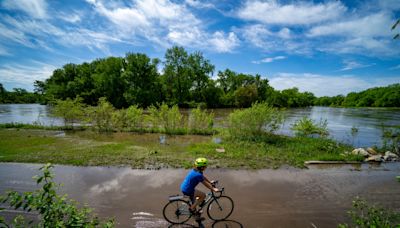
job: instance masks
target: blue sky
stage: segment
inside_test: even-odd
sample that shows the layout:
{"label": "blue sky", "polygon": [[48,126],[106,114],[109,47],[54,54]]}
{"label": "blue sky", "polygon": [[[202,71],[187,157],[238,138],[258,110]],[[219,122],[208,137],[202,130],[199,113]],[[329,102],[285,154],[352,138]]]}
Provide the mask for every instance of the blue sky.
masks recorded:
{"label": "blue sky", "polygon": [[50,0],[0,0],[0,81],[7,90],[17,87],[33,91],[33,81],[48,79],[54,70],[68,63],[80,63],[110,56],[123,56],[128,52],[146,53],[149,57],[163,59],[166,50],[174,45],[183,46],[188,52],[199,51],[216,66],[215,78],[219,70],[230,69],[237,72],[259,74],[267,78],[274,88],[280,90],[293,87],[312,92],[317,96],[332,96],[400,82],[400,40],[392,40],[393,35],[400,32],[400,27],[392,32],[391,27],[400,16],[400,0],[307,1],[287,0],[249,0],[237,1],[215,0],[182,0],[178,1],[166,0]]}

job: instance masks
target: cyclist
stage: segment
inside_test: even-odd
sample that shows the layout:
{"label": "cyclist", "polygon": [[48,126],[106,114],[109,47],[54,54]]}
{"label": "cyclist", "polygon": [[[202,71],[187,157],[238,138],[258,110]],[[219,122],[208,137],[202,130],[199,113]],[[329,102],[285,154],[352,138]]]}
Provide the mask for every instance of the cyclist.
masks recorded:
{"label": "cyclist", "polygon": [[196,211],[197,205],[201,205],[205,198],[206,194],[199,190],[195,189],[197,185],[201,182],[201,183],[212,191],[217,192],[220,190],[217,188],[213,187],[212,182],[208,178],[203,175],[203,173],[207,167],[209,161],[205,158],[197,158],[194,163],[194,167],[188,174],[184,180],[181,185],[181,190],[183,194],[189,196],[192,202],[192,206],[188,209],[195,215],[196,220],[200,219],[200,212]]}

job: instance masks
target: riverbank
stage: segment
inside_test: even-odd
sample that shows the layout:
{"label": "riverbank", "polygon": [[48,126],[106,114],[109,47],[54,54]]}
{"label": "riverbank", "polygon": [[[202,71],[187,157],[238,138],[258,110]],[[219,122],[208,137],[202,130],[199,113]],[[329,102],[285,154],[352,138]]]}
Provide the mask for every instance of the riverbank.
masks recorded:
{"label": "riverbank", "polygon": [[344,155],[346,151],[351,151],[352,147],[338,143],[329,139],[303,138],[266,134],[253,141],[223,139],[213,136],[190,135],[170,136],[146,133],[141,134],[120,132],[114,133],[98,133],[87,130],[83,131],[69,131],[22,129],[0,129],[0,162],[16,162],[64,164],[82,166],[129,166],[133,168],[157,169],[162,168],[190,168],[195,157],[203,156],[210,159],[210,166],[216,168],[251,169],[276,168],[285,165],[297,167],[303,167],[306,160],[360,161],[363,157],[351,155]]}

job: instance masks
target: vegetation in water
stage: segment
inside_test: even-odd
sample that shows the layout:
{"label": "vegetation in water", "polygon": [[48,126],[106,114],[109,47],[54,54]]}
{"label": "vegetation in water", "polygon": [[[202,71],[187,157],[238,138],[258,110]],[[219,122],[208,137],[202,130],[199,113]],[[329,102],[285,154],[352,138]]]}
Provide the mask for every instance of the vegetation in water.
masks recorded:
{"label": "vegetation in water", "polygon": [[35,191],[21,193],[17,191],[9,191],[6,195],[2,195],[0,199],[3,205],[7,204],[14,209],[29,212],[33,212],[39,215],[38,219],[30,220],[20,215],[10,221],[6,221],[4,218],[0,217],[0,227],[67,227],[114,227],[114,220],[100,221],[98,217],[92,213],[92,209],[86,206],[79,206],[77,202],[67,198],[67,196],[56,194],[59,187],[53,180],[54,176],[52,171],[53,165],[48,164],[39,169],[43,172],[40,176],[35,176],[37,184],[41,186],[41,188]]}
{"label": "vegetation in water", "polygon": [[359,228],[395,228],[400,227],[400,213],[389,210],[379,206],[374,205],[370,205],[364,200],[357,197],[353,202],[353,208],[348,212],[352,220],[353,225],[345,224],[341,224],[337,227],[342,228],[356,227]]}
{"label": "vegetation in water", "polygon": [[318,135],[322,137],[329,135],[329,133],[327,127],[327,120],[321,120],[318,123],[311,119],[306,116],[294,122],[291,128],[295,133],[295,135],[303,137],[306,137],[314,135]]}

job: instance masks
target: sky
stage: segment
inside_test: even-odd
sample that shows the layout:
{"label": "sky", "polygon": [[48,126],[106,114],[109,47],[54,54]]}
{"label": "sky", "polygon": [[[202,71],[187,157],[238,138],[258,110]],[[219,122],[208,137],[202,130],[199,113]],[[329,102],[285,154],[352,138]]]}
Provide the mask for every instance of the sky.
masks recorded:
{"label": "sky", "polygon": [[216,0],[70,0],[0,0],[0,82],[9,92],[14,88],[23,88],[33,92],[33,81],[48,79],[54,70],[68,63],[78,64],[112,56],[124,57],[126,53],[144,53],[150,57],[164,60],[165,51],[173,46],[182,46],[190,53],[198,51],[215,66],[214,80],[218,72],[228,68],[238,73],[257,74],[268,79],[271,86],[278,90],[296,87],[302,92],[308,91],[317,96],[333,96],[396,83],[400,83],[400,39],[393,40],[394,35],[400,32],[400,26],[393,30],[392,26],[400,16],[400,0],[337,0],[315,1],[279,0],[248,0],[238,1]]}

